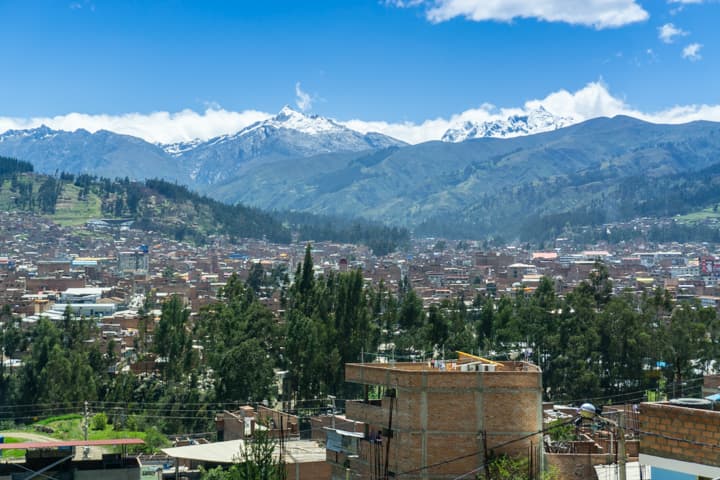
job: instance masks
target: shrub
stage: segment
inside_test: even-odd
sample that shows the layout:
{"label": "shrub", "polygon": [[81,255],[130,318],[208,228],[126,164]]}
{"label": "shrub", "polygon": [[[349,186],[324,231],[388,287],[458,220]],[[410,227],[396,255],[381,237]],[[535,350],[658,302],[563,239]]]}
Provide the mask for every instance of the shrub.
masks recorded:
{"label": "shrub", "polygon": [[108,421],[106,414],[101,412],[94,415],[91,420],[91,428],[94,430],[98,430],[102,431],[106,428]]}

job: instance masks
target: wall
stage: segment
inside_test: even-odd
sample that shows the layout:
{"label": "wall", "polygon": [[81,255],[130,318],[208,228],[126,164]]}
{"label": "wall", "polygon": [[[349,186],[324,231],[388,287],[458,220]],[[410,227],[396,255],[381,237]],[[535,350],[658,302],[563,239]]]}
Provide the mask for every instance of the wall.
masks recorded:
{"label": "wall", "polygon": [[672,405],[665,403],[640,403],[640,426],[641,432],[640,453],[650,455],[677,460],[711,466],[720,467],[720,449],[714,448],[708,445],[720,445],[720,412],[696,409]]}
{"label": "wall", "polygon": [[331,478],[331,465],[325,462],[307,462],[303,463],[286,464],[287,474],[287,480],[327,480]]}
{"label": "wall", "polygon": [[91,470],[77,470],[74,474],[74,480],[95,480],[99,479],[106,480],[137,480],[140,476],[140,467],[135,468],[119,469]]}
{"label": "wall", "polygon": [[[479,467],[483,464],[486,446],[488,452],[527,455],[530,448],[540,449],[541,436],[532,434],[542,428],[541,373],[537,367],[522,363],[506,362],[503,371],[481,372],[444,371],[429,368],[426,364],[397,363],[393,368],[376,364],[346,364],[346,380],[351,382],[385,386],[396,390],[397,396],[393,404],[392,431],[389,469],[397,474],[464,456],[464,458],[402,477],[439,479],[451,478]],[[391,399],[385,396],[380,405],[346,403],[346,417],[366,422],[373,426],[388,427]],[[373,444],[367,441],[360,441],[360,459],[353,461],[353,468],[368,474],[375,460]]]}
{"label": "wall", "polygon": [[546,465],[548,469],[557,469],[559,480],[589,480],[598,478],[593,465],[613,464],[615,456],[607,454],[568,454],[546,453],[545,458]]}

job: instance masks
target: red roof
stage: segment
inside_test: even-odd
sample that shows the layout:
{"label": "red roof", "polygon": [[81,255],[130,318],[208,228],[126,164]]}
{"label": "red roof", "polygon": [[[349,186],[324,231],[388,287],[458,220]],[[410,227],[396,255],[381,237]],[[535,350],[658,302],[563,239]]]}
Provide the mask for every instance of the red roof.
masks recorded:
{"label": "red roof", "polygon": [[0,444],[0,450],[17,449],[50,449],[64,447],[99,446],[137,445],[145,444],[143,440],[134,438],[125,438],[121,439],[89,440],[50,441],[46,442],[36,442],[4,443]]}

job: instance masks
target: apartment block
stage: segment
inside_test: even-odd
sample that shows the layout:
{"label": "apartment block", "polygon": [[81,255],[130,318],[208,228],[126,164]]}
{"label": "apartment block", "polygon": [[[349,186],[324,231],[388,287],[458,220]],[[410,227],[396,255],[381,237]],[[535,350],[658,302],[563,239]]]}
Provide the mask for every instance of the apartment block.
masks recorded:
{"label": "apartment block", "polygon": [[501,454],[532,456],[536,471],[542,467],[542,436],[538,433],[542,428],[542,398],[541,371],[536,365],[523,362],[492,362],[468,356],[457,361],[439,361],[431,363],[346,364],[346,381],[365,385],[365,399],[346,402],[346,418],[365,423],[364,432],[359,435],[353,432],[337,432],[343,439],[334,447],[328,446],[328,460],[333,466],[333,478],[380,478],[398,476],[408,479],[450,479],[474,470],[480,472],[489,456]]}

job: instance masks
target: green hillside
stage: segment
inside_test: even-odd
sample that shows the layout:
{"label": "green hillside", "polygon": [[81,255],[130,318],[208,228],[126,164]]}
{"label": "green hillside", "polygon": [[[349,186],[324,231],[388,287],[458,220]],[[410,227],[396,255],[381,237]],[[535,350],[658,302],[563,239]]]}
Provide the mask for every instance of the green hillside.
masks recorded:
{"label": "green hillside", "polygon": [[[682,125],[657,125],[626,117],[594,119],[574,126],[542,134],[506,139],[485,138],[454,144],[431,142],[403,148],[354,153],[328,154],[306,158],[244,165],[237,178],[207,192],[218,198],[229,198],[263,208],[271,205],[277,208],[342,216],[353,215],[407,227],[426,235],[448,235],[479,238],[499,235],[509,238],[550,235],[558,222],[593,224],[607,220],[622,219],[651,210],[670,215],[682,213],[677,200],[667,200],[645,180],[679,177],[708,168],[720,161],[720,123],[698,122]],[[647,199],[634,194],[639,191],[648,193]],[[634,189],[638,181],[644,185],[641,190]],[[697,197],[700,207],[705,199]]]}
{"label": "green hillside", "polygon": [[390,228],[374,222],[277,212],[269,213],[239,204],[229,205],[193,192],[186,187],[162,180],[153,179],[135,183],[126,178],[113,180],[84,174],[76,176],[67,173],[51,176],[34,173],[31,164],[0,156],[0,211],[26,211],[42,215],[61,225],[70,226],[83,225],[91,219],[121,219],[133,221],[133,227],[158,232],[174,239],[202,243],[214,235],[228,235],[230,239],[249,238],[264,238],[274,242],[289,243],[294,233],[301,240],[328,240],[367,244],[376,254],[386,254],[410,238],[407,230]]}

